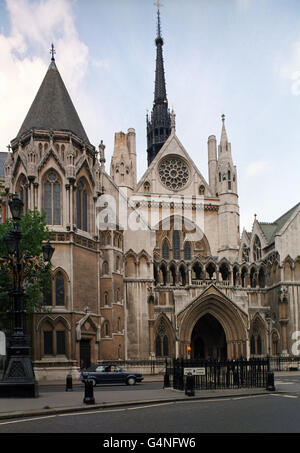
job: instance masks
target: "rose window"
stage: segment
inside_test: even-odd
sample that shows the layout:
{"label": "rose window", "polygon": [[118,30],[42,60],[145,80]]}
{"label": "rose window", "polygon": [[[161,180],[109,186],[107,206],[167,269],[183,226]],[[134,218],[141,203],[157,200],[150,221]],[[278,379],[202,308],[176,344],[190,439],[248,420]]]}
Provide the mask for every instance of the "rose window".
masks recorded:
{"label": "rose window", "polygon": [[164,159],[160,166],[159,171],[159,175],[162,183],[168,188],[174,190],[178,190],[183,188],[187,184],[189,177],[189,170],[187,164],[181,159],[177,157],[171,157]]}

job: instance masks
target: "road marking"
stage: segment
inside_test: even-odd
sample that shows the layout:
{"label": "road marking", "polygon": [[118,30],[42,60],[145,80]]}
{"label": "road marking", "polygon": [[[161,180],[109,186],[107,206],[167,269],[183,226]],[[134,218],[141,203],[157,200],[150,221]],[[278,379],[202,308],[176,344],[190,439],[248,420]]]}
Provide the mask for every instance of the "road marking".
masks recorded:
{"label": "road marking", "polygon": [[158,406],[162,406],[174,404],[173,402],[168,402],[170,403],[163,403],[155,404],[149,405],[151,404],[144,406],[139,406],[131,408],[126,409],[128,410],[135,410],[145,408],[150,408]]}
{"label": "road marking", "polygon": [[56,415],[52,415],[50,416],[44,416],[32,418],[27,419],[29,418],[19,420],[15,420],[6,422],[0,422],[0,425],[5,425],[9,424],[20,423],[24,422],[40,420],[48,418],[52,418],[56,417]]}
{"label": "road marking", "polygon": [[271,394],[271,396],[283,397],[288,398],[298,398],[297,396],[291,395],[275,394]]}
{"label": "road marking", "polygon": [[125,409],[117,409],[107,410],[102,408],[95,411],[81,412],[80,412],[64,414],[60,414],[57,416],[61,417],[72,416],[82,415],[99,414],[111,412],[116,412],[125,411]]}
{"label": "road marking", "polygon": [[276,381],[275,380],[276,384],[285,385],[294,384],[297,382],[293,382],[281,381]]}
{"label": "road marking", "polygon": [[258,395],[244,396],[231,398],[234,400],[238,400],[245,399],[253,398],[266,397],[270,395],[266,394],[267,395]]}
{"label": "road marking", "polygon": [[228,401],[232,399],[233,398],[219,398],[209,399],[202,398],[204,399],[196,400],[191,400],[177,401],[176,404],[194,403],[199,403],[206,402],[204,403],[211,402]]}

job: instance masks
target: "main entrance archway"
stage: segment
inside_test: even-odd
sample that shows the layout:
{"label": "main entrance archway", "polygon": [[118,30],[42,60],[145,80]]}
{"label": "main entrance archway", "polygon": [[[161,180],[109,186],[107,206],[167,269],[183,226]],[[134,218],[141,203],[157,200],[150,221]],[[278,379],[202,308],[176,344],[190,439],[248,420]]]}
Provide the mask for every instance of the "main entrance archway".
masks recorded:
{"label": "main entrance archway", "polygon": [[[177,315],[177,323],[179,330],[179,335],[178,356],[186,357],[201,357],[226,358],[230,360],[248,356],[247,347],[247,333],[248,315],[216,287],[213,283],[205,289],[201,295],[197,297],[184,309]],[[191,346],[191,353],[188,352]]]}
{"label": "main entrance archway", "polygon": [[227,345],[225,332],[222,326],[215,317],[208,313],[207,313],[198,320],[193,329],[191,339],[192,358],[199,359],[210,359],[225,360],[227,357]]}

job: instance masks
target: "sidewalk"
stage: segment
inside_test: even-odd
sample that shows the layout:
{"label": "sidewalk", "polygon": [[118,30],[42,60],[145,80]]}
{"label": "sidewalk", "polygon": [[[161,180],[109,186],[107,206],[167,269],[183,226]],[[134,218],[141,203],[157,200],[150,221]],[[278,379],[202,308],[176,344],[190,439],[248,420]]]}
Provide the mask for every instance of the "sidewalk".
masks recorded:
{"label": "sidewalk", "polygon": [[[95,405],[88,405],[83,402],[84,396],[84,385],[81,383],[73,382],[73,391],[65,391],[66,386],[65,382],[55,383],[57,389],[46,391],[44,385],[39,385],[39,397],[35,398],[0,398],[0,419],[16,418],[45,415],[51,415],[61,413],[100,409],[119,406],[140,405],[152,403],[154,404],[187,400],[202,400],[214,398],[227,398],[271,394],[264,389],[238,389],[199,391],[195,390],[195,397],[186,396],[184,391],[179,391],[172,388],[163,388],[163,376],[145,376],[144,382],[148,382],[158,378],[161,383],[161,388],[155,389],[147,389],[140,384],[130,387],[125,390],[118,385],[113,388],[108,389],[103,386],[97,386],[94,390]],[[53,383],[47,382],[47,385],[54,385]]]}

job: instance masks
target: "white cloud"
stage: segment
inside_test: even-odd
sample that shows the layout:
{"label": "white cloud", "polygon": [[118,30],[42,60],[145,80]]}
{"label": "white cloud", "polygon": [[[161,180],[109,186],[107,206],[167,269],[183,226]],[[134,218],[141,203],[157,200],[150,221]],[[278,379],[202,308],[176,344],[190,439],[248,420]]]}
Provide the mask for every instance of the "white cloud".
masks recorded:
{"label": "white cloud", "polygon": [[249,8],[250,4],[250,0],[236,0],[238,8],[242,10],[247,10]]}
{"label": "white cloud", "polygon": [[246,173],[248,178],[253,178],[266,171],[267,168],[269,164],[265,161],[259,160],[258,161],[254,161],[247,166]]}
{"label": "white cloud", "polygon": [[[0,123],[1,127],[0,142],[0,150],[4,152],[6,146],[17,134],[46,72],[50,59],[49,49],[53,41],[56,51],[56,59],[59,69],[68,89],[75,91],[86,72],[88,63],[89,54],[87,46],[80,40],[75,25],[72,9],[72,4],[70,0],[39,0],[34,2],[27,0],[5,0],[11,25],[10,35],[6,36],[0,33],[0,52],[1,56],[0,79]],[[77,92],[77,103],[80,99],[80,93]],[[31,57],[32,52],[37,56]]]}
{"label": "white cloud", "polygon": [[287,79],[291,81],[291,93],[296,96],[300,96],[300,39],[294,43],[292,47],[290,56],[283,62],[281,62],[280,71],[280,75],[283,79]]}

